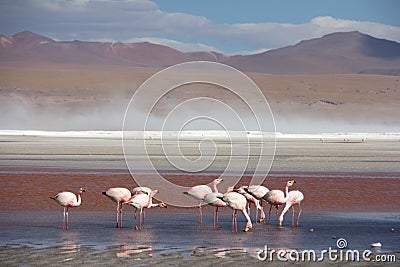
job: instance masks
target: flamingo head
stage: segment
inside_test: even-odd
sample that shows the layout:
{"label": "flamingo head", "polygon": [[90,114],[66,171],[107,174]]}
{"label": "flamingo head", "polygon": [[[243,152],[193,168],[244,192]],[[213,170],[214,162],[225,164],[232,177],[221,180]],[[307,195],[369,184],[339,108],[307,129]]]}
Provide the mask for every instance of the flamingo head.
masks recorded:
{"label": "flamingo head", "polygon": [[163,208],[167,208],[167,204],[163,202],[161,202],[160,204],[159,202],[159,207]]}
{"label": "flamingo head", "polygon": [[152,197],[157,193],[160,191],[156,189],[156,190],[151,191],[150,195],[148,196]]}
{"label": "flamingo head", "polygon": [[286,186],[289,187],[293,185],[293,184],[297,182],[294,180],[290,180],[289,182],[288,180]]}
{"label": "flamingo head", "polygon": [[85,190],[83,186],[79,189],[79,191],[82,195],[83,192],[85,192]]}
{"label": "flamingo head", "polygon": [[213,183],[215,185],[217,185],[223,181],[223,179],[219,178],[218,178],[214,180]]}
{"label": "flamingo head", "polygon": [[235,190],[235,187],[233,186],[231,186],[227,188],[227,192],[231,192]]}

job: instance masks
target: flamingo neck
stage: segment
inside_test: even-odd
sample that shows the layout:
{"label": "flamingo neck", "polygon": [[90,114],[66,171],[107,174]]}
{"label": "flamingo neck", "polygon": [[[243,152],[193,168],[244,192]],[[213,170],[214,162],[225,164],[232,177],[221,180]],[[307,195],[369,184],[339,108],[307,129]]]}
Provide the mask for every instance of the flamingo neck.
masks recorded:
{"label": "flamingo neck", "polygon": [[147,203],[146,207],[151,207],[153,205],[152,200],[152,199],[154,195],[152,194],[150,194],[149,197],[149,199]]}
{"label": "flamingo neck", "polygon": [[81,205],[81,200],[82,202],[81,195],[83,193],[79,193],[77,198],[77,202],[76,205],[77,206]]}
{"label": "flamingo neck", "polygon": [[220,193],[218,191],[217,184],[215,183],[213,183],[213,192],[216,193]]}
{"label": "flamingo neck", "polygon": [[289,189],[288,185],[286,185],[285,190],[285,198],[287,198],[288,194],[288,187]]}

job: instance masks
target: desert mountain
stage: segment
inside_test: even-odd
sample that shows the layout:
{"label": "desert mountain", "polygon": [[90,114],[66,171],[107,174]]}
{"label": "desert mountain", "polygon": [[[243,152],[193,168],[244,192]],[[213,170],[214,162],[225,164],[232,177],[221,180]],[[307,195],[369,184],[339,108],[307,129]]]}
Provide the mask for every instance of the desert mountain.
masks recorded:
{"label": "desert mountain", "polygon": [[227,64],[246,72],[272,73],[279,74],[316,74],[339,73],[366,73],[400,75],[400,43],[377,38],[357,32],[334,33],[315,39],[303,41],[295,45],[269,51],[259,54],[230,56],[213,52],[200,52],[184,53],[168,47],[147,42],[137,43],[105,42],[57,41],[28,31],[24,31],[10,36],[0,35],[0,63],[5,64],[9,62],[28,64],[51,63],[76,64],[119,65],[161,68],[183,62],[198,60],[214,61]]}
{"label": "desert mountain", "polygon": [[225,63],[245,71],[249,71],[280,74],[330,73],[375,73],[400,75],[400,44],[396,42],[382,39],[378,39],[358,32],[347,32],[345,33],[334,33],[315,39],[303,41],[295,45],[254,55],[230,57]]}

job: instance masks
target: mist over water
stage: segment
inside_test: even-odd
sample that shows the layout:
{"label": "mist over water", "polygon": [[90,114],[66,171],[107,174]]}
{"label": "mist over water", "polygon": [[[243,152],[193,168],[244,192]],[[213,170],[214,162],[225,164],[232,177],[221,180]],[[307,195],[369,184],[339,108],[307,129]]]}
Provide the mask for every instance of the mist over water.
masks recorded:
{"label": "mist over water", "polygon": [[[0,130],[36,130],[59,131],[79,131],[94,130],[121,131],[123,124],[124,116],[130,99],[125,96],[109,96],[107,103],[92,102],[72,103],[68,101],[47,101],[33,102],[23,96],[13,95],[0,105]],[[252,111],[240,103],[227,101],[225,105],[213,100],[199,99],[197,102],[193,101],[180,106],[175,103],[159,104],[148,117],[146,125],[130,125],[130,129],[155,131],[162,130],[199,130],[258,131],[260,128]],[[344,118],[339,114],[335,116],[315,112],[314,114],[309,111],[303,113],[295,112],[276,112],[272,107],[276,131],[284,133],[315,133],[338,132],[400,132],[400,122],[393,119],[383,120],[367,117],[363,118],[353,117]],[[134,107],[132,112],[140,116],[147,116],[140,107]],[[269,131],[273,131],[271,126]]]}
{"label": "mist over water", "polygon": [[[17,101],[11,101],[5,105],[0,106],[0,130],[45,130],[52,131],[121,130],[125,113],[127,99],[125,103],[75,108],[64,105],[34,105]],[[235,131],[240,130],[255,131],[259,130],[256,119],[248,113],[236,115],[228,114],[226,110],[213,107],[212,110],[187,109],[183,112],[174,113],[173,118],[151,113],[145,126],[146,130],[217,130],[226,130]],[[336,132],[400,132],[400,125],[394,122],[382,122],[375,120],[346,120],[339,118],[288,113],[284,114],[274,113],[276,131],[284,133],[313,133]],[[138,130],[143,130],[144,125],[138,125],[132,128]],[[143,112],[138,109],[138,113]]]}

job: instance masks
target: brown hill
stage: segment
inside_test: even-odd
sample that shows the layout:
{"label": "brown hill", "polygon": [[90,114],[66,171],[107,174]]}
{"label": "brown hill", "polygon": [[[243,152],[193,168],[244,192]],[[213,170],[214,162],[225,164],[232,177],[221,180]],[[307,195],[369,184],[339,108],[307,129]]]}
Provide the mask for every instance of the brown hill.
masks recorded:
{"label": "brown hill", "polygon": [[[27,31],[10,36],[0,35],[0,62],[51,63],[76,64],[124,65],[159,68],[173,65],[179,63],[196,60],[203,59],[207,52],[191,53],[187,54],[165,46],[145,42],[139,43],[103,42],[64,41],[58,42],[43,36]],[[205,60],[212,60],[217,57],[211,54]]]}
{"label": "brown hill", "polygon": [[400,44],[395,42],[382,39],[378,39],[358,32],[347,32],[345,33],[335,33],[327,35],[321,38],[303,41],[295,45],[254,55],[242,56],[234,56],[228,59],[225,63],[244,71],[280,74],[303,74],[308,73],[312,74],[341,73],[366,73],[389,74],[400,75]]}
{"label": "brown hill", "polygon": [[26,64],[52,63],[73,64],[114,65],[160,68],[188,61],[201,60],[220,62],[230,65],[246,72],[251,72],[281,74],[325,74],[358,73],[392,75],[400,75],[400,43],[376,38],[357,32],[335,33],[318,38],[301,42],[295,45],[258,54],[229,56],[213,52],[200,52],[184,53],[171,48],[146,42],[140,43],[100,42],[66,41],[59,42],[31,32],[26,31],[10,36],[0,35],[0,62],[7,63],[11,62]]}

